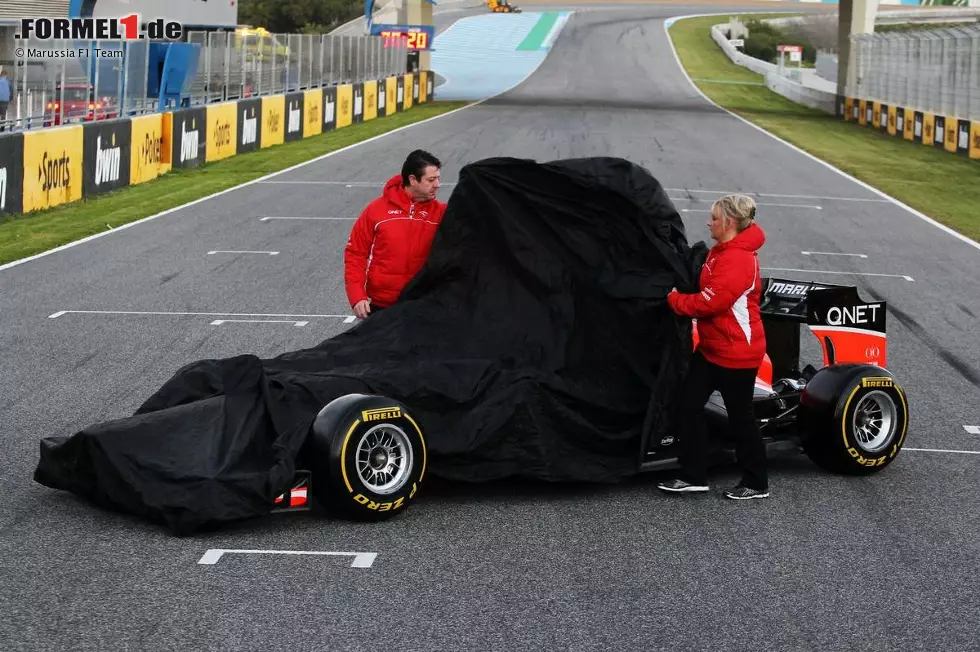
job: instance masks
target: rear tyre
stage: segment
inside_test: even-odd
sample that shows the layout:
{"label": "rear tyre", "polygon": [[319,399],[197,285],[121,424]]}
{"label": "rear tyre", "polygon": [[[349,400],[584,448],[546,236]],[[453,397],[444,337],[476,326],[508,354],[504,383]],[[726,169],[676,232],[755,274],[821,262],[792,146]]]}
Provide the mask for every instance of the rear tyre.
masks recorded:
{"label": "rear tyre", "polygon": [[351,394],[337,398],[322,409],[314,422],[310,439],[309,465],[313,474],[312,490],[318,502],[330,511],[353,520],[382,521],[405,509],[416,496],[425,474],[427,452],[421,430],[405,406],[398,402],[381,396],[358,394]]}
{"label": "rear tyre", "polygon": [[853,475],[868,475],[878,472],[894,461],[904,444],[909,422],[908,402],[904,391],[891,373],[877,366],[864,364],[839,364],[820,369],[806,385],[800,401],[799,420],[804,451],[813,462],[831,472]]}

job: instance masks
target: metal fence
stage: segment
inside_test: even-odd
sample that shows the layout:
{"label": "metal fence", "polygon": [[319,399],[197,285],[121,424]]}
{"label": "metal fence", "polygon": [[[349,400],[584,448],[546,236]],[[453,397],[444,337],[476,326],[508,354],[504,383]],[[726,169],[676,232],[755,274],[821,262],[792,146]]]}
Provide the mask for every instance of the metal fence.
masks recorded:
{"label": "metal fence", "polygon": [[968,120],[980,119],[980,26],[972,25],[940,29],[856,35],[852,37],[846,89],[848,96]]}
{"label": "metal fence", "polygon": [[[182,91],[192,106],[382,78],[408,71],[408,51],[400,40],[388,43],[381,37],[236,32],[188,32],[187,42],[200,46],[195,73],[185,81]],[[0,116],[0,130],[36,129],[56,125],[157,112],[160,100],[147,95],[152,42],[108,41],[84,42],[61,41],[15,42],[15,65],[6,69],[11,88],[11,97],[5,121]]]}

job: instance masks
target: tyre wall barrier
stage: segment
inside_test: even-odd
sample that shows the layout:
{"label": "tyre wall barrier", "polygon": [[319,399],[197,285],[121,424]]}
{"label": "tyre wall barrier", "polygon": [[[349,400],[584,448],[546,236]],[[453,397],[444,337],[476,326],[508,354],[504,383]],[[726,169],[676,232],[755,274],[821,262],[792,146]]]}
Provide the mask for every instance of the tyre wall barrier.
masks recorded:
{"label": "tyre wall barrier", "polygon": [[24,132],[0,133],[0,214],[22,214],[66,204],[128,186],[149,182],[176,168],[192,168],[209,162],[305,138],[401,112],[434,99],[434,75],[426,70],[379,79],[177,110]]}
{"label": "tyre wall barrier", "polygon": [[927,146],[940,148],[950,153],[980,160],[980,121],[963,119],[859,98],[845,97],[838,103],[838,114],[846,121],[877,130],[890,135]]}

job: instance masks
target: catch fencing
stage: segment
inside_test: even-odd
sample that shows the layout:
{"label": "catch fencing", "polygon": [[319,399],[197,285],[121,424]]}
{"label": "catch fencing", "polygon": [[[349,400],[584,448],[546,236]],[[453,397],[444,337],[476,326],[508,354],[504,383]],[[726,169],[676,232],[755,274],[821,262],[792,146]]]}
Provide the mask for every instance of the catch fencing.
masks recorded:
{"label": "catch fencing", "polygon": [[[196,70],[184,83],[182,92],[191,106],[381,79],[407,72],[409,51],[400,39],[387,43],[382,37],[268,33],[261,30],[239,30],[235,32],[188,32],[186,41],[199,46]],[[147,96],[153,42],[143,41],[17,41],[15,45],[15,65],[7,69],[12,94],[5,121],[0,117],[0,130],[27,130],[59,125],[158,112],[159,99]]]}
{"label": "catch fencing", "polygon": [[966,120],[980,120],[980,25],[967,25],[940,29],[866,34],[852,36],[846,93],[848,97],[912,109],[922,112]]}

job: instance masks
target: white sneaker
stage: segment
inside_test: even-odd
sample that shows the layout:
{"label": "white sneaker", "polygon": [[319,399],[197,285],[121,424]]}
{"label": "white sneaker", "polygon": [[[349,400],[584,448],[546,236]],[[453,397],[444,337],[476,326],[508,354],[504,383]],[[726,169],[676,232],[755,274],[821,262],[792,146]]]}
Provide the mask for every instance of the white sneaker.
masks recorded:
{"label": "white sneaker", "polygon": [[675,479],[657,484],[658,488],[664,491],[676,493],[685,493],[706,492],[710,491],[710,487],[706,485],[694,485],[679,479]]}

